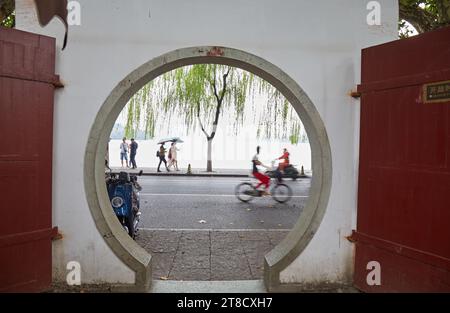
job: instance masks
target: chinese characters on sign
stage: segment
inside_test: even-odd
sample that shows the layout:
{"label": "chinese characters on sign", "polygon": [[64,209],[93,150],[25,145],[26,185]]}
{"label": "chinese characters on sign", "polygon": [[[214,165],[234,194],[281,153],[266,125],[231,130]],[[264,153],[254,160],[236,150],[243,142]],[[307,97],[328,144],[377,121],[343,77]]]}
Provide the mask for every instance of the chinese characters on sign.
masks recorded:
{"label": "chinese characters on sign", "polygon": [[445,102],[450,101],[450,81],[444,81],[446,82],[441,82],[428,84],[424,85],[424,103]]}

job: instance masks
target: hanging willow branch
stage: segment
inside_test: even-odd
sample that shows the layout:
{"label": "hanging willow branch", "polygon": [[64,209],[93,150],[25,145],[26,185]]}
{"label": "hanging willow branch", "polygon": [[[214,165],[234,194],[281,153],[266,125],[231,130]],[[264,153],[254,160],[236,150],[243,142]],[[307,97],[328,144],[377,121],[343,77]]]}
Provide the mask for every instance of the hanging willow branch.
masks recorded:
{"label": "hanging willow branch", "polygon": [[[298,143],[302,128],[301,122],[297,114],[290,104],[279,91],[266,81],[251,73],[234,67],[212,64],[200,64],[182,67],[166,73],[150,82],[137,92],[129,101],[125,109],[127,118],[125,129],[127,137],[135,136],[138,130],[144,130],[147,138],[153,138],[155,134],[155,129],[171,129],[173,119],[182,119],[187,133],[195,131],[198,126],[209,139],[214,137],[219,118],[226,113],[233,122],[233,128],[236,134],[249,117],[258,126],[255,136],[267,139],[289,139],[293,143]],[[258,106],[254,103],[257,98],[264,101],[258,101]]]}

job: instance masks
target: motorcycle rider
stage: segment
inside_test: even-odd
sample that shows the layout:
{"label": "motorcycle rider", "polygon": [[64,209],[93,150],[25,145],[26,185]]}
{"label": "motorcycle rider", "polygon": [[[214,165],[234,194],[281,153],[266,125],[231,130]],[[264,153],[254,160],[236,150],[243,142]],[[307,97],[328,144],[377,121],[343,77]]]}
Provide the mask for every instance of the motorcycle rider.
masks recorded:
{"label": "motorcycle rider", "polygon": [[283,160],[283,162],[280,162],[278,167],[281,172],[284,172],[284,169],[289,166],[289,155],[290,155],[286,147],[285,149],[284,147],[282,156],[277,159],[279,160]]}

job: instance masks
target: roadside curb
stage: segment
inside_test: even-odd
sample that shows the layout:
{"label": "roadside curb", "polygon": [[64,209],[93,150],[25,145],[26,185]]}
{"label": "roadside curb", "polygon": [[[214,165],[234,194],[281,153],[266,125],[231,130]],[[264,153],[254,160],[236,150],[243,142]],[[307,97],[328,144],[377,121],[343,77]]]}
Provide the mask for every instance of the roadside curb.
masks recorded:
{"label": "roadside curb", "polygon": [[[167,174],[166,172],[160,173],[144,172],[143,171],[142,176],[169,176],[174,177],[178,176],[185,177],[234,177],[239,178],[252,177],[252,175],[248,174],[240,174],[212,173],[195,173],[191,174],[183,173],[172,173],[168,172]],[[298,176],[298,179],[301,179],[310,178],[310,176],[305,175],[303,176]],[[132,174],[136,174],[139,172],[131,172],[127,171],[128,173]],[[117,174],[121,171],[113,171],[113,173]],[[286,178],[284,179],[288,179],[290,178]]]}
{"label": "roadside curb", "polygon": [[[178,176],[185,177],[251,177],[250,175],[246,174],[227,174],[213,173],[197,174],[177,173],[169,173],[171,172],[165,173],[149,173],[143,172],[141,176],[169,176],[174,177]],[[138,172],[133,172],[125,171],[131,174],[138,174]],[[113,173],[117,174],[121,172],[119,171],[113,171]]]}
{"label": "roadside curb", "polygon": [[142,176],[173,176],[192,177],[250,177],[250,175],[246,174],[221,174],[217,173],[205,174],[187,174],[167,173],[147,173],[143,172]]}

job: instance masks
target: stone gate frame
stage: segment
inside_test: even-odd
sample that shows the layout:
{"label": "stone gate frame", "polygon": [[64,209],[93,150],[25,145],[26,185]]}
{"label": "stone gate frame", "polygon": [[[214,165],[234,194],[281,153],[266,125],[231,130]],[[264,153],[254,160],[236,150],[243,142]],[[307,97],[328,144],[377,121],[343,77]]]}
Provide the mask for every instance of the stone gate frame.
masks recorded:
{"label": "stone gate frame", "polygon": [[210,63],[234,66],[250,72],[266,80],[279,90],[291,104],[299,115],[307,133],[311,147],[313,176],[308,200],[296,224],[287,236],[272,250],[264,256],[264,282],[268,291],[280,291],[293,290],[288,284],[280,284],[280,273],[294,261],[306,247],[318,229],[327,208],[332,181],[332,162],[330,145],[324,124],[313,103],[299,85],[278,67],[259,57],[243,51],[231,48],[206,46],[179,49],[157,57],[142,65],[127,76],[114,88],[100,108],[90,132],[84,159],[84,182],[88,204],[98,230],[109,246],[119,259],[135,272],[135,291],[149,291],[152,282],[151,255],[141,247],[124,232],[111,207],[105,184],[105,153],[111,131],[118,116],[130,98],[148,82],[165,73],[179,67],[196,64]]}

